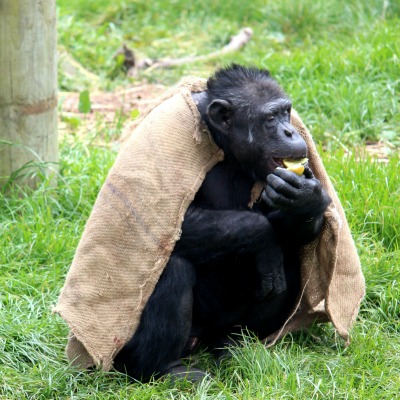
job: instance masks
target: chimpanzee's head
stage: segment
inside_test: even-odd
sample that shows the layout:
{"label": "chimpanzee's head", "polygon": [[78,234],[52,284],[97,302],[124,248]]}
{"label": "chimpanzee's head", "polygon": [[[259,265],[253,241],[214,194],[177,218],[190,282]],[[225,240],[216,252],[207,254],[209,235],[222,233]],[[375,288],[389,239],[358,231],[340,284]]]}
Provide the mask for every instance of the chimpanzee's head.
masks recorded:
{"label": "chimpanzee's head", "polygon": [[283,167],[282,159],[300,159],[307,156],[307,148],[305,142],[290,122],[290,116],[292,103],[276,81],[272,79],[267,70],[245,67],[234,64],[228,67],[219,70],[208,80],[206,94],[198,107],[216,142],[224,151],[227,157],[232,157],[248,171],[262,180],[277,167]]}

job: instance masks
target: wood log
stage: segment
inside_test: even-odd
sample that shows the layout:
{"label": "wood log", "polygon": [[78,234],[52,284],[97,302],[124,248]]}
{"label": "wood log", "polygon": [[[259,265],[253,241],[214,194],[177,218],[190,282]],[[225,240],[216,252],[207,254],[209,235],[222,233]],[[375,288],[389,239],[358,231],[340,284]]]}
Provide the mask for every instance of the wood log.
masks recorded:
{"label": "wood log", "polygon": [[57,170],[58,152],[57,121],[57,92],[56,9],[55,0],[1,0],[0,5],[0,188],[9,181],[11,176],[18,184],[36,186],[39,171],[46,173]]}

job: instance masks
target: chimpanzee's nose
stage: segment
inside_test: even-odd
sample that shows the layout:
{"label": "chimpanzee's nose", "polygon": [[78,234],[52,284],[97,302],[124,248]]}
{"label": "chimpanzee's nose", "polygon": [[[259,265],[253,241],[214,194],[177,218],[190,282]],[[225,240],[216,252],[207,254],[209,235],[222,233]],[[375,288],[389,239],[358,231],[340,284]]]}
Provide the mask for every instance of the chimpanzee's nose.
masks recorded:
{"label": "chimpanzee's nose", "polygon": [[289,124],[284,124],[284,134],[288,137],[292,137],[297,131]]}
{"label": "chimpanzee's nose", "polygon": [[284,130],[285,135],[289,137],[292,137],[293,136],[293,132],[290,130],[286,128]]}

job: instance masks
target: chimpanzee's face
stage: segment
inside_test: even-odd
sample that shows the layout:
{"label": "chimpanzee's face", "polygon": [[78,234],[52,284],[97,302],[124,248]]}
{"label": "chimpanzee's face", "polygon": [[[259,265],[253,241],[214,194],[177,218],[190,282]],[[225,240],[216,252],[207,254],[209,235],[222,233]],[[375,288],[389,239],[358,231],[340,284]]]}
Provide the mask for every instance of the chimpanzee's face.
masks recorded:
{"label": "chimpanzee's face", "polygon": [[209,114],[215,124],[218,125],[218,129],[225,137],[224,143],[226,151],[233,155],[240,164],[259,179],[265,180],[267,175],[274,171],[278,167],[283,167],[282,159],[300,159],[307,156],[307,150],[306,143],[290,122],[291,102],[286,98],[269,98],[265,96],[256,104],[248,104],[247,109],[242,107],[237,111],[230,103],[223,100],[216,100],[209,106]]}

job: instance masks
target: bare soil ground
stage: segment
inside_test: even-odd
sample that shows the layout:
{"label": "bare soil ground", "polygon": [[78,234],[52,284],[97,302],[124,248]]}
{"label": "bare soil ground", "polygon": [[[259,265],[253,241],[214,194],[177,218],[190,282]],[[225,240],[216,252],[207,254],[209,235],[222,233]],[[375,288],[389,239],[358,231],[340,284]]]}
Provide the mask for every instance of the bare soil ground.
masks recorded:
{"label": "bare soil ground", "polygon": [[90,93],[91,112],[85,114],[79,111],[79,93],[73,92],[63,92],[59,93],[59,97],[61,105],[59,116],[59,131],[62,136],[70,134],[84,136],[95,130],[100,131],[106,128],[116,128],[119,132],[115,132],[115,139],[117,140],[122,130],[122,125],[130,120],[139,113],[137,112],[150,101],[162,93],[166,88],[161,85],[144,84],[139,86],[134,86],[112,92],[107,92],[95,91]]}

